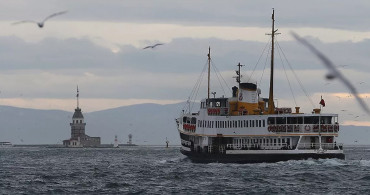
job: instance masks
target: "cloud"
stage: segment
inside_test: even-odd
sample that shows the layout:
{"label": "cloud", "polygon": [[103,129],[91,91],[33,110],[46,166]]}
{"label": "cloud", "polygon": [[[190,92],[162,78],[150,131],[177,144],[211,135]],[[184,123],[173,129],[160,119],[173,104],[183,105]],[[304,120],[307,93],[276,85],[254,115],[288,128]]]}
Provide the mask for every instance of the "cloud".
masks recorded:
{"label": "cloud", "polygon": [[2,20],[10,20],[14,21],[28,19],[40,19],[53,12],[63,10],[69,10],[69,14],[53,21],[64,20],[104,21],[147,23],[167,23],[189,25],[196,25],[249,26],[270,27],[271,8],[275,8],[278,21],[282,26],[299,27],[320,27],[340,29],[346,29],[369,30],[368,25],[362,25],[367,23],[369,2],[365,0],[356,1],[344,0],[338,2],[334,0],[323,2],[319,0],[315,0],[304,2],[299,2],[292,0],[288,0],[276,2],[272,0],[262,1],[248,1],[238,0],[231,3],[220,0],[216,0],[211,3],[207,1],[177,1],[163,0],[153,1],[149,0],[141,1],[121,1],[117,0],[107,1],[103,3],[99,0],[77,1],[68,1],[56,0],[52,1],[42,0],[36,0],[32,1],[0,2],[0,11]]}

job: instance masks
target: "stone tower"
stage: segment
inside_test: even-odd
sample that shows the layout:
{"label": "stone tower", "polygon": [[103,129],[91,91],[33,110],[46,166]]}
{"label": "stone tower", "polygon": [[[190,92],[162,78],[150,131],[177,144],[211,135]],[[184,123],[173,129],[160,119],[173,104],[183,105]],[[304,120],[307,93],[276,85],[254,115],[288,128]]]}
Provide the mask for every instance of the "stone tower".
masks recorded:
{"label": "stone tower", "polygon": [[86,123],[84,122],[84,118],[81,110],[79,107],[79,91],[77,86],[77,96],[76,94],[77,102],[77,108],[76,108],[72,118],[72,123],[70,123],[71,129],[71,138],[74,139],[78,139],[78,137],[82,138],[85,134],[85,129]]}
{"label": "stone tower", "polygon": [[77,101],[77,106],[73,115],[72,119],[72,123],[70,123],[71,129],[71,137],[69,140],[65,140],[64,139],[63,144],[68,147],[98,147],[100,144],[100,137],[91,137],[85,134],[85,128],[86,124],[84,120],[84,117],[82,113],[81,108],[79,108],[79,90],[77,85],[77,93],[76,97]]}

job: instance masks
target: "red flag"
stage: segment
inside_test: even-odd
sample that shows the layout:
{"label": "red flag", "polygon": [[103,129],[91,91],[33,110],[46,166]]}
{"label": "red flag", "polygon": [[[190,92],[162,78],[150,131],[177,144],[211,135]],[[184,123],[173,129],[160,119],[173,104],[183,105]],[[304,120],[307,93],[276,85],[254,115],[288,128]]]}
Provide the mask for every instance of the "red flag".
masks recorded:
{"label": "red flag", "polygon": [[321,100],[319,104],[320,104],[324,107],[325,107],[325,103],[324,98],[323,100],[321,96]]}

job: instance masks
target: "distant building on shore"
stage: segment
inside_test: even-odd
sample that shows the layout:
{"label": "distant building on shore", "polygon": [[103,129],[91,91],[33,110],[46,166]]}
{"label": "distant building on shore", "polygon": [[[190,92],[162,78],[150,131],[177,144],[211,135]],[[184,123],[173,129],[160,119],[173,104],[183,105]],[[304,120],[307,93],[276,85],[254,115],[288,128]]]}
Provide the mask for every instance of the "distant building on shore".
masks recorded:
{"label": "distant building on shore", "polygon": [[80,108],[79,107],[79,91],[77,86],[77,96],[76,94],[77,102],[77,108],[76,108],[72,118],[72,123],[70,123],[71,129],[71,138],[63,141],[63,145],[66,147],[99,147],[101,143],[101,141],[100,137],[91,137],[85,134],[85,128],[86,124],[84,121],[84,117]]}

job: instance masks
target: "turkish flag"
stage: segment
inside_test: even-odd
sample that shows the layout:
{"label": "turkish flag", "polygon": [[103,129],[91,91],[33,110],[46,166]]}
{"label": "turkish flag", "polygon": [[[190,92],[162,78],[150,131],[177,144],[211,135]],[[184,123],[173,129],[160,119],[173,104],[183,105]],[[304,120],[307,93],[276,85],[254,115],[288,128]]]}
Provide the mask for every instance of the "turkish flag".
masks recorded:
{"label": "turkish flag", "polygon": [[325,107],[325,103],[324,99],[321,99],[320,104],[324,107]]}

